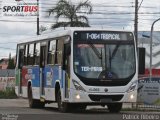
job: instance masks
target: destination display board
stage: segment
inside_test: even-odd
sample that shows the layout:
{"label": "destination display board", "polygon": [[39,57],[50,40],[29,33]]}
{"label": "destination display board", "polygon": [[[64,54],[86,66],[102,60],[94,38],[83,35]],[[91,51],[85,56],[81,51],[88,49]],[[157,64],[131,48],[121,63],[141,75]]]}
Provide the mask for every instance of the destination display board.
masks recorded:
{"label": "destination display board", "polygon": [[101,40],[105,41],[103,40],[109,40],[107,41],[112,40],[117,40],[121,41],[119,40],[125,41],[130,40],[134,40],[133,34],[130,32],[123,32],[107,31],[75,31],[74,34],[74,39],[79,41],[83,41],[92,40],[92,41],[97,40]]}

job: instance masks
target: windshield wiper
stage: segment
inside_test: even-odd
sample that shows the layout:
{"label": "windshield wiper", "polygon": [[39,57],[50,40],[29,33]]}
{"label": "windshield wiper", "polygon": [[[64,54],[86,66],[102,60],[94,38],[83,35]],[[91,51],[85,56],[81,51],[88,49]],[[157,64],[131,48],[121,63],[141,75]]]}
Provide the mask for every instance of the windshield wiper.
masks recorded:
{"label": "windshield wiper", "polygon": [[89,44],[89,45],[92,49],[99,59],[102,59],[102,52],[101,54],[93,44]]}
{"label": "windshield wiper", "polygon": [[112,57],[110,47],[109,50],[109,66],[111,70],[111,65],[112,67],[111,63],[112,64],[111,60],[112,62]]}
{"label": "windshield wiper", "polygon": [[113,51],[111,57],[110,55],[111,58],[110,59],[112,60],[116,54],[120,45],[121,44],[117,44],[114,50]]}

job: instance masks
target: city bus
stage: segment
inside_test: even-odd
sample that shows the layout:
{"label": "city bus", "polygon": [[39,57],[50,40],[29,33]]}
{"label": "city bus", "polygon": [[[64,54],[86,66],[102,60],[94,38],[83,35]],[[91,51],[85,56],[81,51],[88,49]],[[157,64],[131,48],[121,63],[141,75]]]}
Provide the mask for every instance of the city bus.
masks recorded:
{"label": "city bus", "polygon": [[110,112],[119,112],[122,108],[122,104],[125,102],[136,102],[137,96],[138,72],[138,64],[136,44],[133,33],[128,31],[121,31],[101,29],[87,28],[66,28],[52,31],[38,36],[34,38],[28,39],[28,42],[19,43],[17,46],[16,72],[16,84],[15,91],[17,95],[28,99],[30,108],[41,108],[50,103],[56,102],[58,106],[58,110],[62,112],[67,112],[73,110],[85,110],[88,105],[96,105],[107,106]]}

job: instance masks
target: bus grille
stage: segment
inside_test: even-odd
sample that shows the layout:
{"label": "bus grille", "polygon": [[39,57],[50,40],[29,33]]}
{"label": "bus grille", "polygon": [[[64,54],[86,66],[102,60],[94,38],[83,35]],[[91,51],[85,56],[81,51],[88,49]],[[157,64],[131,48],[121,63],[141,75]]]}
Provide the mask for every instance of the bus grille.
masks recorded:
{"label": "bus grille", "polygon": [[101,101],[103,99],[110,99],[112,101],[120,101],[123,97],[123,95],[92,95],[90,94],[89,96],[92,101]]}

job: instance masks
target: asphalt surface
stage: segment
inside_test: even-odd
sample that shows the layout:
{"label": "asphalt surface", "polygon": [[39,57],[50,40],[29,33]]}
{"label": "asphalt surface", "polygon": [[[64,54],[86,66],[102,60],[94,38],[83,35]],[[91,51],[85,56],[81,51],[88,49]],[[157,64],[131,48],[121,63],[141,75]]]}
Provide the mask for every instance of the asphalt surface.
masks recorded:
{"label": "asphalt surface", "polygon": [[121,111],[121,112],[117,114],[109,113],[106,106],[104,109],[103,107],[95,106],[87,107],[87,111],[68,113],[62,113],[58,111],[57,106],[56,104],[50,104],[46,105],[44,109],[32,109],[28,107],[28,100],[24,99],[0,99],[0,120],[160,120],[160,113],[158,112],[152,112],[146,111],[148,112],[132,111]]}

